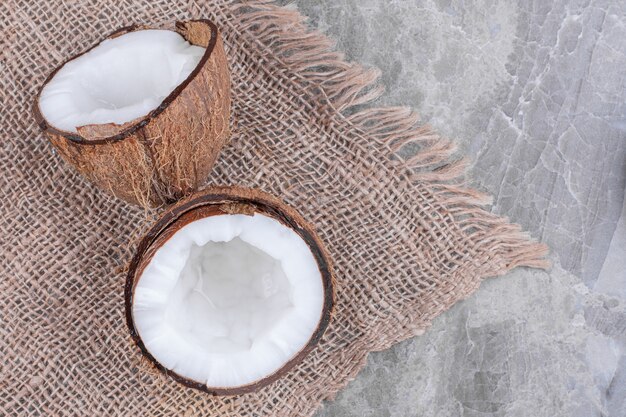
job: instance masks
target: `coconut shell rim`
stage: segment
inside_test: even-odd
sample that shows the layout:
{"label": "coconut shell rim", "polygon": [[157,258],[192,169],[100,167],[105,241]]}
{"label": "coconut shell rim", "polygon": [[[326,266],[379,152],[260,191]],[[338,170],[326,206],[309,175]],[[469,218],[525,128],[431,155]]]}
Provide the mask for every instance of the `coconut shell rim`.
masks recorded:
{"label": "coconut shell rim", "polygon": [[[333,265],[327,250],[311,224],[307,222],[297,211],[279,199],[260,190],[234,186],[229,187],[211,187],[197,192],[173,205],[155,222],[146,235],[142,238],[132,259],[127,273],[124,291],[125,312],[127,324],[131,337],[143,356],[162,373],[185,386],[214,395],[237,395],[256,391],[278,380],[304,359],[318,344],[329,325],[334,312],[335,297],[334,292],[336,285]],[[204,207],[215,205],[222,214],[250,214],[248,210],[239,212],[225,211],[219,207],[232,205],[253,207],[255,212],[268,215],[289,227],[303,239],[315,257],[322,278],[324,301],[320,318],[317,327],[303,348],[281,366],[278,370],[254,382],[236,387],[211,387],[178,374],[159,363],[146,348],[134,324],[132,313],[136,276],[140,276],[157,249],[175,233],[191,221],[184,222],[176,227],[179,220],[185,215]],[[155,248],[151,247],[167,231],[175,227],[172,233]],[[256,209],[270,209],[269,212]],[[277,218],[274,214],[282,215]]]}
{"label": "coconut shell rim", "polygon": [[61,130],[50,124],[40,111],[39,102],[42,91],[60,69],[70,62],[89,52],[98,46],[104,41],[115,38],[124,34],[140,30],[159,29],[154,26],[135,24],[119,28],[109,34],[84,51],[76,54],[59,64],[48,76],[42,84],[35,97],[33,105],[33,112],[36,123],[44,132],[58,136],[77,144],[86,145],[101,145],[121,141],[132,135],[158,117],[169,105],[175,101],[182,92],[200,72],[212,54],[217,43],[219,30],[213,22],[207,19],[176,20],[173,25],[177,28],[186,23],[196,22],[205,24],[211,29],[211,38],[201,59],[187,78],[177,85],[175,89],[153,110],[143,116],[136,122],[114,135],[96,139],[88,139],[78,133]]}

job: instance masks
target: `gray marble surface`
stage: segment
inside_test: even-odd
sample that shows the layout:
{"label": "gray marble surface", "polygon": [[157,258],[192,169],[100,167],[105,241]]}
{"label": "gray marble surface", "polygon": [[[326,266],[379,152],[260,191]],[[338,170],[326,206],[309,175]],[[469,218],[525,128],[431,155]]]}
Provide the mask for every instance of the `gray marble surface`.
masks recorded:
{"label": "gray marble surface", "polygon": [[477,293],[439,318],[425,335],[405,342],[389,350],[371,355],[367,367],[334,401],[326,403],[317,416],[611,416],[626,417],[626,208],[624,201],[626,178],[626,1],[462,0],[302,0],[288,3],[310,17],[310,24],[332,37],[350,59],[381,68],[387,92],[380,103],[414,106],[439,132],[456,139],[473,160],[469,175],[474,185],[495,195],[493,211],[508,216],[551,246],[554,268],[547,272],[519,268],[505,277],[486,281]]}

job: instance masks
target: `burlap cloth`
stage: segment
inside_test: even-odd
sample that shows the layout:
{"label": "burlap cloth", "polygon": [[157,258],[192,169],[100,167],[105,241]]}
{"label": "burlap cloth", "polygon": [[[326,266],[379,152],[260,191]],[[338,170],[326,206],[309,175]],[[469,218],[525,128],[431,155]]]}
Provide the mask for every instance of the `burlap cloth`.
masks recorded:
{"label": "burlap cloth", "polygon": [[[518,265],[543,267],[544,247],[532,242],[514,226],[480,208],[486,198],[461,186],[463,163],[453,159],[453,145],[417,123],[417,117],[406,109],[364,107],[381,92],[372,85],[378,74],[345,62],[326,38],[305,28],[298,12],[278,8],[267,2],[194,1],[72,0],[6,0],[0,3],[0,92],[1,135],[0,173],[0,415],[72,415],[183,416],[191,415],[300,416],[312,414],[323,399],[330,399],[363,368],[368,352],[382,350],[403,339],[422,333],[436,316],[475,290],[483,278],[501,274]],[[256,393],[220,399],[182,386],[153,370],[132,343],[125,324],[123,304],[124,266],[130,258],[137,237],[147,230],[152,214],[131,206],[92,187],[57,157],[39,131],[31,115],[31,100],[48,73],[64,59],[90,46],[112,30],[133,23],[156,23],[191,17],[209,17],[221,28],[229,55],[233,84],[233,138],[221,155],[209,182],[259,187],[285,199],[315,225],[334,259],[338,278],[336,314],[320,345],[286,377]],[[408,159],[393,155],[406,145],[419,151]]]}

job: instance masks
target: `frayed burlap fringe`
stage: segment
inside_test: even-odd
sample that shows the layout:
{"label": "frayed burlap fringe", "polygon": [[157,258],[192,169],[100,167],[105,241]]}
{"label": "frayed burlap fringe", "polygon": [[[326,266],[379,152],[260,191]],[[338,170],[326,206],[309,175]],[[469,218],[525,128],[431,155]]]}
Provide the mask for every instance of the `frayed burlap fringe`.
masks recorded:
{"label": "frayed burlap fringe", "polygon": [[[0,39],[5,42],[1,49],[0,101],[3,111],[0,193],[0,273],[0,357],[0,415],[113,415],[308,416],[354,378],[366,362],[367,354],[424,332],[435,317],[477,289],[482,279],[502,274],[517,266],[547,267],[545,246],[530,240],[518,227],[484,209],[489,197],[466,186],[463,175],[466,162],[458,156],[454,144],[420,123],[417,115],[408,108],[374,108],[370,105],[383,91],[376,83],[379,72],[346,62],[327,37],[308,29],[298,11],[276,7],[272,1],[171,1],[95,0],[89,4],[56,0],[45,2],[10,0],[0,4]],[[145,232],[152,214],[125,204],[91,187],[53,155],[29,115],[31,99],[49,71],[65,58],[89,46],[114,29],[134,23],[160,24],[176,19],[210,17],[222,30],[233,79],[233,135],[208,180],[212,183],[257,187],[283,198],[317,228],[337,266],[336,313],[320,345],[284,378],[256,393],[232,397],[212,397],[178,385],[144,361],[128,335],[123,316],[123,269],[134,248],[134,238]],[[409,147],[418,151],[405,157]]]}
{"label": "frayed burlap fringe", "polygon": [[[509,223],[506,219],[481,209],[493,201],[490,196],[462,184],[467,164],[467,159],[454,159],[457,148],[453,142],[440,136],[428,126],[420,125],[418,114],[406,107],[367,108],[353,113],[353,109],[370,103],[383,94],[384,89],[376,83],[381,75],[378,69],[367,69],[355,64],[347,64],[342,54],[333,50],[334,43],[321,33],[308,29],[304,24],[306,18],[297,11],[277,7],[272,0],[261,1],[246,1],[232,9],[243,12],[240,16],[241,27],[263,42],[270,51],[305,82],[317,86],[332,108],[358,131],[363,140],[374,139],[386,145],[390,160],[399,159],[398,165],[404,172],[407,181],[430,185],[440,203],[447,208],[465,234],[474,235],[487,251],[497,250],[503,246],[511,255],[501,264],[502,270],[493,273],[500,275],[517,266],[548,268],[550,264],[545,257],[547,253],[547,245],[530,241],[527,233],[522,232],[518,225]],[[398,152],[407,145],[419,145],[419,152],[406,159],[400,158]]]}

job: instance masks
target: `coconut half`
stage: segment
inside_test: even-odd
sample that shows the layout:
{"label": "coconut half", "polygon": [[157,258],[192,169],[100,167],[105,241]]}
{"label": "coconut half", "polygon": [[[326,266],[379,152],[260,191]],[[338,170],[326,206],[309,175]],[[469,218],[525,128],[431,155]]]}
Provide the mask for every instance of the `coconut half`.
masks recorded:
{"label": "coconut half", "polygon": [[64,159],[100,187],[125,200],[145,206],[156,206],[175,201],[195,190],[206,181],[210,170],[229,135],[230,93],[230,78],[221,36],[215,25],[205,20],[191,20],[160,28],[134,26],[118,30],[94,47],[62,64],[45,81],[35,101],[34,110],[36,120]]}
{"label": "coconut half", "polygon": [[299,362],[318,343],[330,320],[333,301],[333,278],[330,260],[319,238],[300,215],[280,201],[260,191],[234,187],[208,189],[183,200],[168,211],[142,241],[130,267],[126,287],[126,313],[131,335],[142,351],[159,369],[186,385],[218,395],[243,393],[255,390],[274,381]]}

